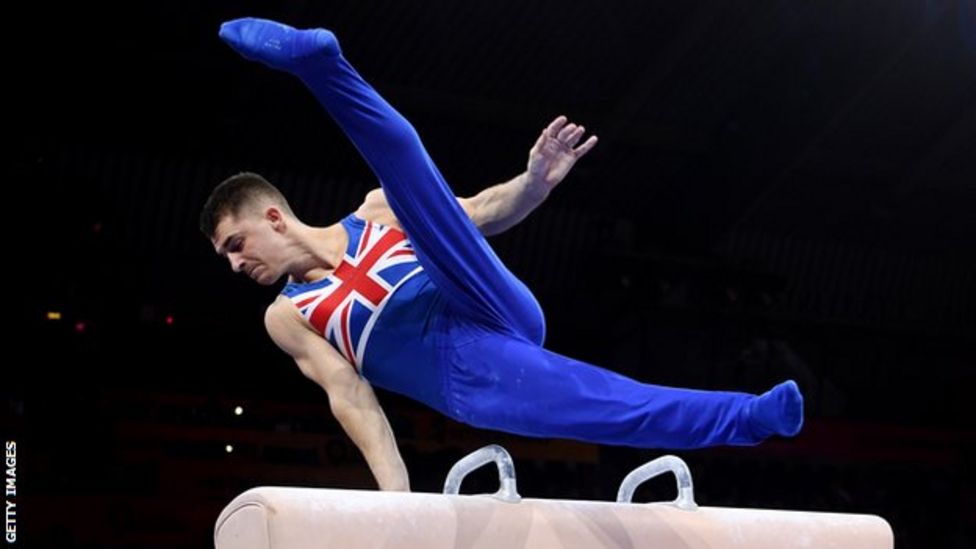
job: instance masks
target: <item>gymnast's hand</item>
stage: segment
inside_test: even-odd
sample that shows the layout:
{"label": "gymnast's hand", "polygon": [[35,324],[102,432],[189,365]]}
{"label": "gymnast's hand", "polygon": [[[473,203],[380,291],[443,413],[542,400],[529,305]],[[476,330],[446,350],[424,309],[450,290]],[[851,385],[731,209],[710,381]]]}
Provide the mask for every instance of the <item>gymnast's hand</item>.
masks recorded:
{"label": "gymnast's hand", "polygon": [[563,180],[577,160],[583,156],[597,144],[597,136],[590,136],[581,146],[575,147],[584,134],[585,128],[569,122],[565,116],[559,116],[545,128],[529,153],[527,174],[530,185],[546,193],[550,191]]}
{"label": "gymnast's hand", "polygon": [[307,66],[312,65],[311,61],[325,57],[335,57],[341,53],[337,39],[332,32],[322,29],[314,29],[300,30],[271,20],[252,18],[242,18],[222,23],[219,33],[220,38],[246,59],[260,62],[274,69],[295,73]]}

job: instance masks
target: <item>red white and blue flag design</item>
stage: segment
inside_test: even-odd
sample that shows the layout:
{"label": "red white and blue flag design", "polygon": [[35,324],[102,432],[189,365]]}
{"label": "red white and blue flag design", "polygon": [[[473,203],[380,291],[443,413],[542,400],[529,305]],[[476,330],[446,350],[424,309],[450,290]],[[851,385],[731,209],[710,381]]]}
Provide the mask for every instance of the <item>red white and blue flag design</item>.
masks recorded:
{"label": "red white and blue flag design", "polygon": [[405,233],[394,228],[366,221],[363,228],[344,220],[342,223],[350,237],[346,253],[337,268],[327,278],[311,283],[289,283],[282,292],[293,301],[303,316],[358,370],[361,366],[369,335],[383,308],[395,290],[413,276],[423,270]]}

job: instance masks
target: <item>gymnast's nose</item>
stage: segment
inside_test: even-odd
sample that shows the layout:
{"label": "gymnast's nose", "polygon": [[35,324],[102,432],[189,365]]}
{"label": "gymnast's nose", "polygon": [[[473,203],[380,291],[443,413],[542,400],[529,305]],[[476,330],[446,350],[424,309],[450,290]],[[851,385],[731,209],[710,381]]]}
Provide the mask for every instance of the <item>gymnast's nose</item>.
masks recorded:
{"label": "gymnast's nose", "polygon": [[240,257],[235,254],[228,254],[228,260],[234,273],[241,272],[244,262]]}

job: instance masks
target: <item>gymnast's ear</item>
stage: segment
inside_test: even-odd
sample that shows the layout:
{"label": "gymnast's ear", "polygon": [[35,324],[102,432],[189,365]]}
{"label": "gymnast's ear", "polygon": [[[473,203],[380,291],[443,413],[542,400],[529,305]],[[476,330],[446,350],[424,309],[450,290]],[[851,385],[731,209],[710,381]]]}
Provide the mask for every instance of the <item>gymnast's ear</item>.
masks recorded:
{"label": "gymnast's ear", "polygon": [[264,208],[262,219],[268,222],[276,232],[282,232],[292,220],[287,212],[281,209],[278,205],[272,204],[268,204]]}

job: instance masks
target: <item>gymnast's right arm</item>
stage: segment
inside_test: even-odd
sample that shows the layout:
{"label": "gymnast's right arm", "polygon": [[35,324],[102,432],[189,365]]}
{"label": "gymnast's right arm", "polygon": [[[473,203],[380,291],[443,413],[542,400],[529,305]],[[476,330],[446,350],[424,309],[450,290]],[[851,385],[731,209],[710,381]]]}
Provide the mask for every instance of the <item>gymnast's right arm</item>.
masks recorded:
{"label": "gymnast's right arm", "polygon": [[363,454],[381,490],[392,491],[410,491],[408,473],[398,450],[392,429],[368,382],[360,378],[354,368],[318,334],[308,327],[287,298],[280,296],[265,312],[265,326],[270,336],[280,348],[293,357],[303,374],[321,386],[328,395],[331,411],[345,431]]}

